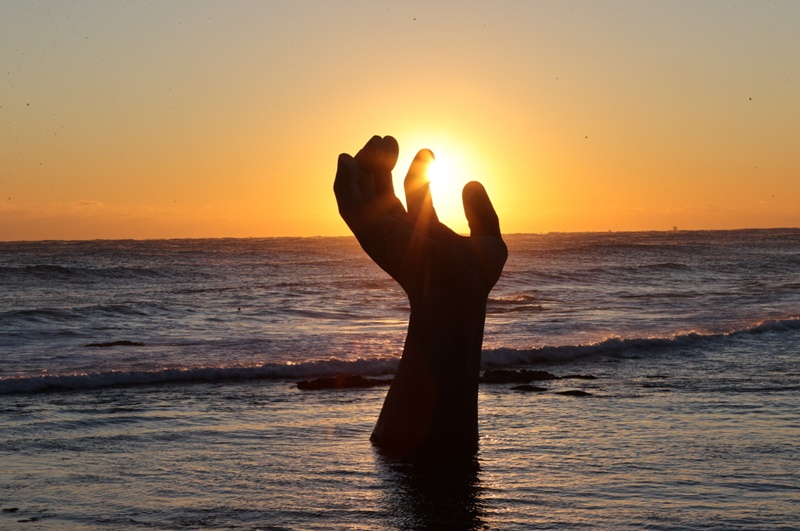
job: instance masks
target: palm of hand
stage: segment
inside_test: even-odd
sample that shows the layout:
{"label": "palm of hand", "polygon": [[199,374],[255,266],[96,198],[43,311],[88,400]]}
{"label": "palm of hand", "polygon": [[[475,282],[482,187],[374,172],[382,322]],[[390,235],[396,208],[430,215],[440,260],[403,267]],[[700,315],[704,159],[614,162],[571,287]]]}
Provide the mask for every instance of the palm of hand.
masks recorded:
{"label": "palm of hand", "polygon": [[394,194],[391,173],[397,161],[398,145],[394,138],[374,136],[354,157],[344,154],[340,156],[334,187],[340,214],[369,256],[401,285],[408,295],[413,307],[417,301],[427,303],[439,301],[452,304],[483,303],[499,277],[507,256],[507,250],[500,233],[498,218],[483,186],[476,182],[467,183],[463,193],[464,208],[472,232],[469,237],[458,235],[439,221],[432,204],[426,172],[427,165],[433,160],[433,154],[427,150],[420,151],[412,163],[404,183],[408,211]]}

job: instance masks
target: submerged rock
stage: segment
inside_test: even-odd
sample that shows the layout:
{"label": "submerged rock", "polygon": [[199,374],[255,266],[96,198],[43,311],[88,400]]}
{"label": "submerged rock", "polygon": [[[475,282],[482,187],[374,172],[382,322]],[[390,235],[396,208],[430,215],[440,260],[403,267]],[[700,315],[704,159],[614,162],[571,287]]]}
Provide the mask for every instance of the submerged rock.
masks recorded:
{"label": "submerged rock", "polygon": [[544,392],[549,390],[547,388],[539,387],[528,384],[524,384],[522,385],[518,385],[511,388],[511,390],[521,391],[526,392]]}
{"label": "submerged rock", "polygon": [[533,381],[543,381],[560,379],[559,377],[548,372],[536,370],[518,370],[493,369],[485,371],[480,380],[483,383],[510,383],[527,384]]}
{"label": "submerged rock", "polygon": [[119,340],[117,341],[105,342],[91,343],[84,345],[85,347],[102,348],[109,348],[117,346],[133,346],[137,347],[144,346],[146,344],[139,342],[124,340]]}
{"label": "submerged rock", "polygon": [[310,381],[304,380],[297,383],[297,387],[302,390],[344,389],[349,388],[365,388],[391,384],[392,380],[388,379],[367,378],[359,375],[339,375],[332,377],[324,377],[315,379]]}

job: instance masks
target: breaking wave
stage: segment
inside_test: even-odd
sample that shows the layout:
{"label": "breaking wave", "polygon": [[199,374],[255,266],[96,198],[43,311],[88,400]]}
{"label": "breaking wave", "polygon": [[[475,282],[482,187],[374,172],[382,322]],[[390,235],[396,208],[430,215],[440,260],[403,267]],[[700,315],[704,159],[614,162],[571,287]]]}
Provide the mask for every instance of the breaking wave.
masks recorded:
{"label": "breaking wave", "polygon": [[[238,366],[171,368],[148,371],[115,371],[90,373],[13,377],[0,380],[0,394],[35,393],[65,390],[84,390],[111,387],[150,385],[168,383],[230,382],[253,380],[294,380],[343,374],[356,374],[366,376],[379,376],[393,374],[400,360],[395,357],[376,357],[350,360],[336,358],[293,363],[271,363],[254,366]],[[483,351],[482,368],[518,367],[551,363],[567,363],[580,360],[603,358],[629,359],[659,352],[672,352],[676,349],[693,349],[714,344],[732,338],[769,333],[777,333],[800,330],[800,316],[787,319],[766,321],[753,326],[716,334],[687,333],[668,337],[633,338],[609,338],[593,344],[579,345],[545,346],[526,349],[506,348],[487,349]]]}

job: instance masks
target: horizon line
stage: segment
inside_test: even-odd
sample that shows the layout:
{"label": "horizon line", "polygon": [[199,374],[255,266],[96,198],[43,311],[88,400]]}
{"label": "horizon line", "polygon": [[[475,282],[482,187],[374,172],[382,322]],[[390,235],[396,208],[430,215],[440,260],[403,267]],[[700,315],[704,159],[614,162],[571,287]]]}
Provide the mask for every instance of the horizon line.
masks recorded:
{"label": "horizon line", "polygon": [[[356,238],[351,234],[341,234],[339,235],[312,235],[304,236],[296,235],[274,236],[219,236],[167,237],[137,238],[133,237],[123,238],[86,238],[64,239],[47,238],[37,239],[0,239],[0,244],[9,243],[75,242],[126,241],[168,241],[191,240],[251,240],[284,239]],[[656,230],[615,230],[557,231],[535,232],[516,232],[502,233],[502,237],[534,235],[539,236],[573,234],[623,234],[646,233],[675,233],[708,232],[762,231],[800,230],[800,227],[783,226],[785,227],[756,227],[729,229],[681,229],[677,228]]]}

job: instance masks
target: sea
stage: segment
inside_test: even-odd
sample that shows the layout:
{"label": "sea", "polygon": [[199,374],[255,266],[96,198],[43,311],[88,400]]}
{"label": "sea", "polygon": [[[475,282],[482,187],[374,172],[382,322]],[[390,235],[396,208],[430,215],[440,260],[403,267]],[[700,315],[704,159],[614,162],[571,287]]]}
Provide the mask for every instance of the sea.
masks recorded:
{"label": "sea", "polygon": [[390,380],[402,350],[410,307],[402,289],[367,257],[352,237],[298,238],[0,242],[0,529],[493,530],[551,529],[564,530],[753,530],[800,529],[800,229],[761,230],[516,234],[506,236],[510,258],[489,299],[482,358],[483,369],[537,369],[560,377],[520,389],[511,383],[482,383],[479,392],[480,449],[474,459],[443,463],[409,463],[385,457],[368,442],[388,387],[311,390],[297,388],[300,381],[346,374]]}

